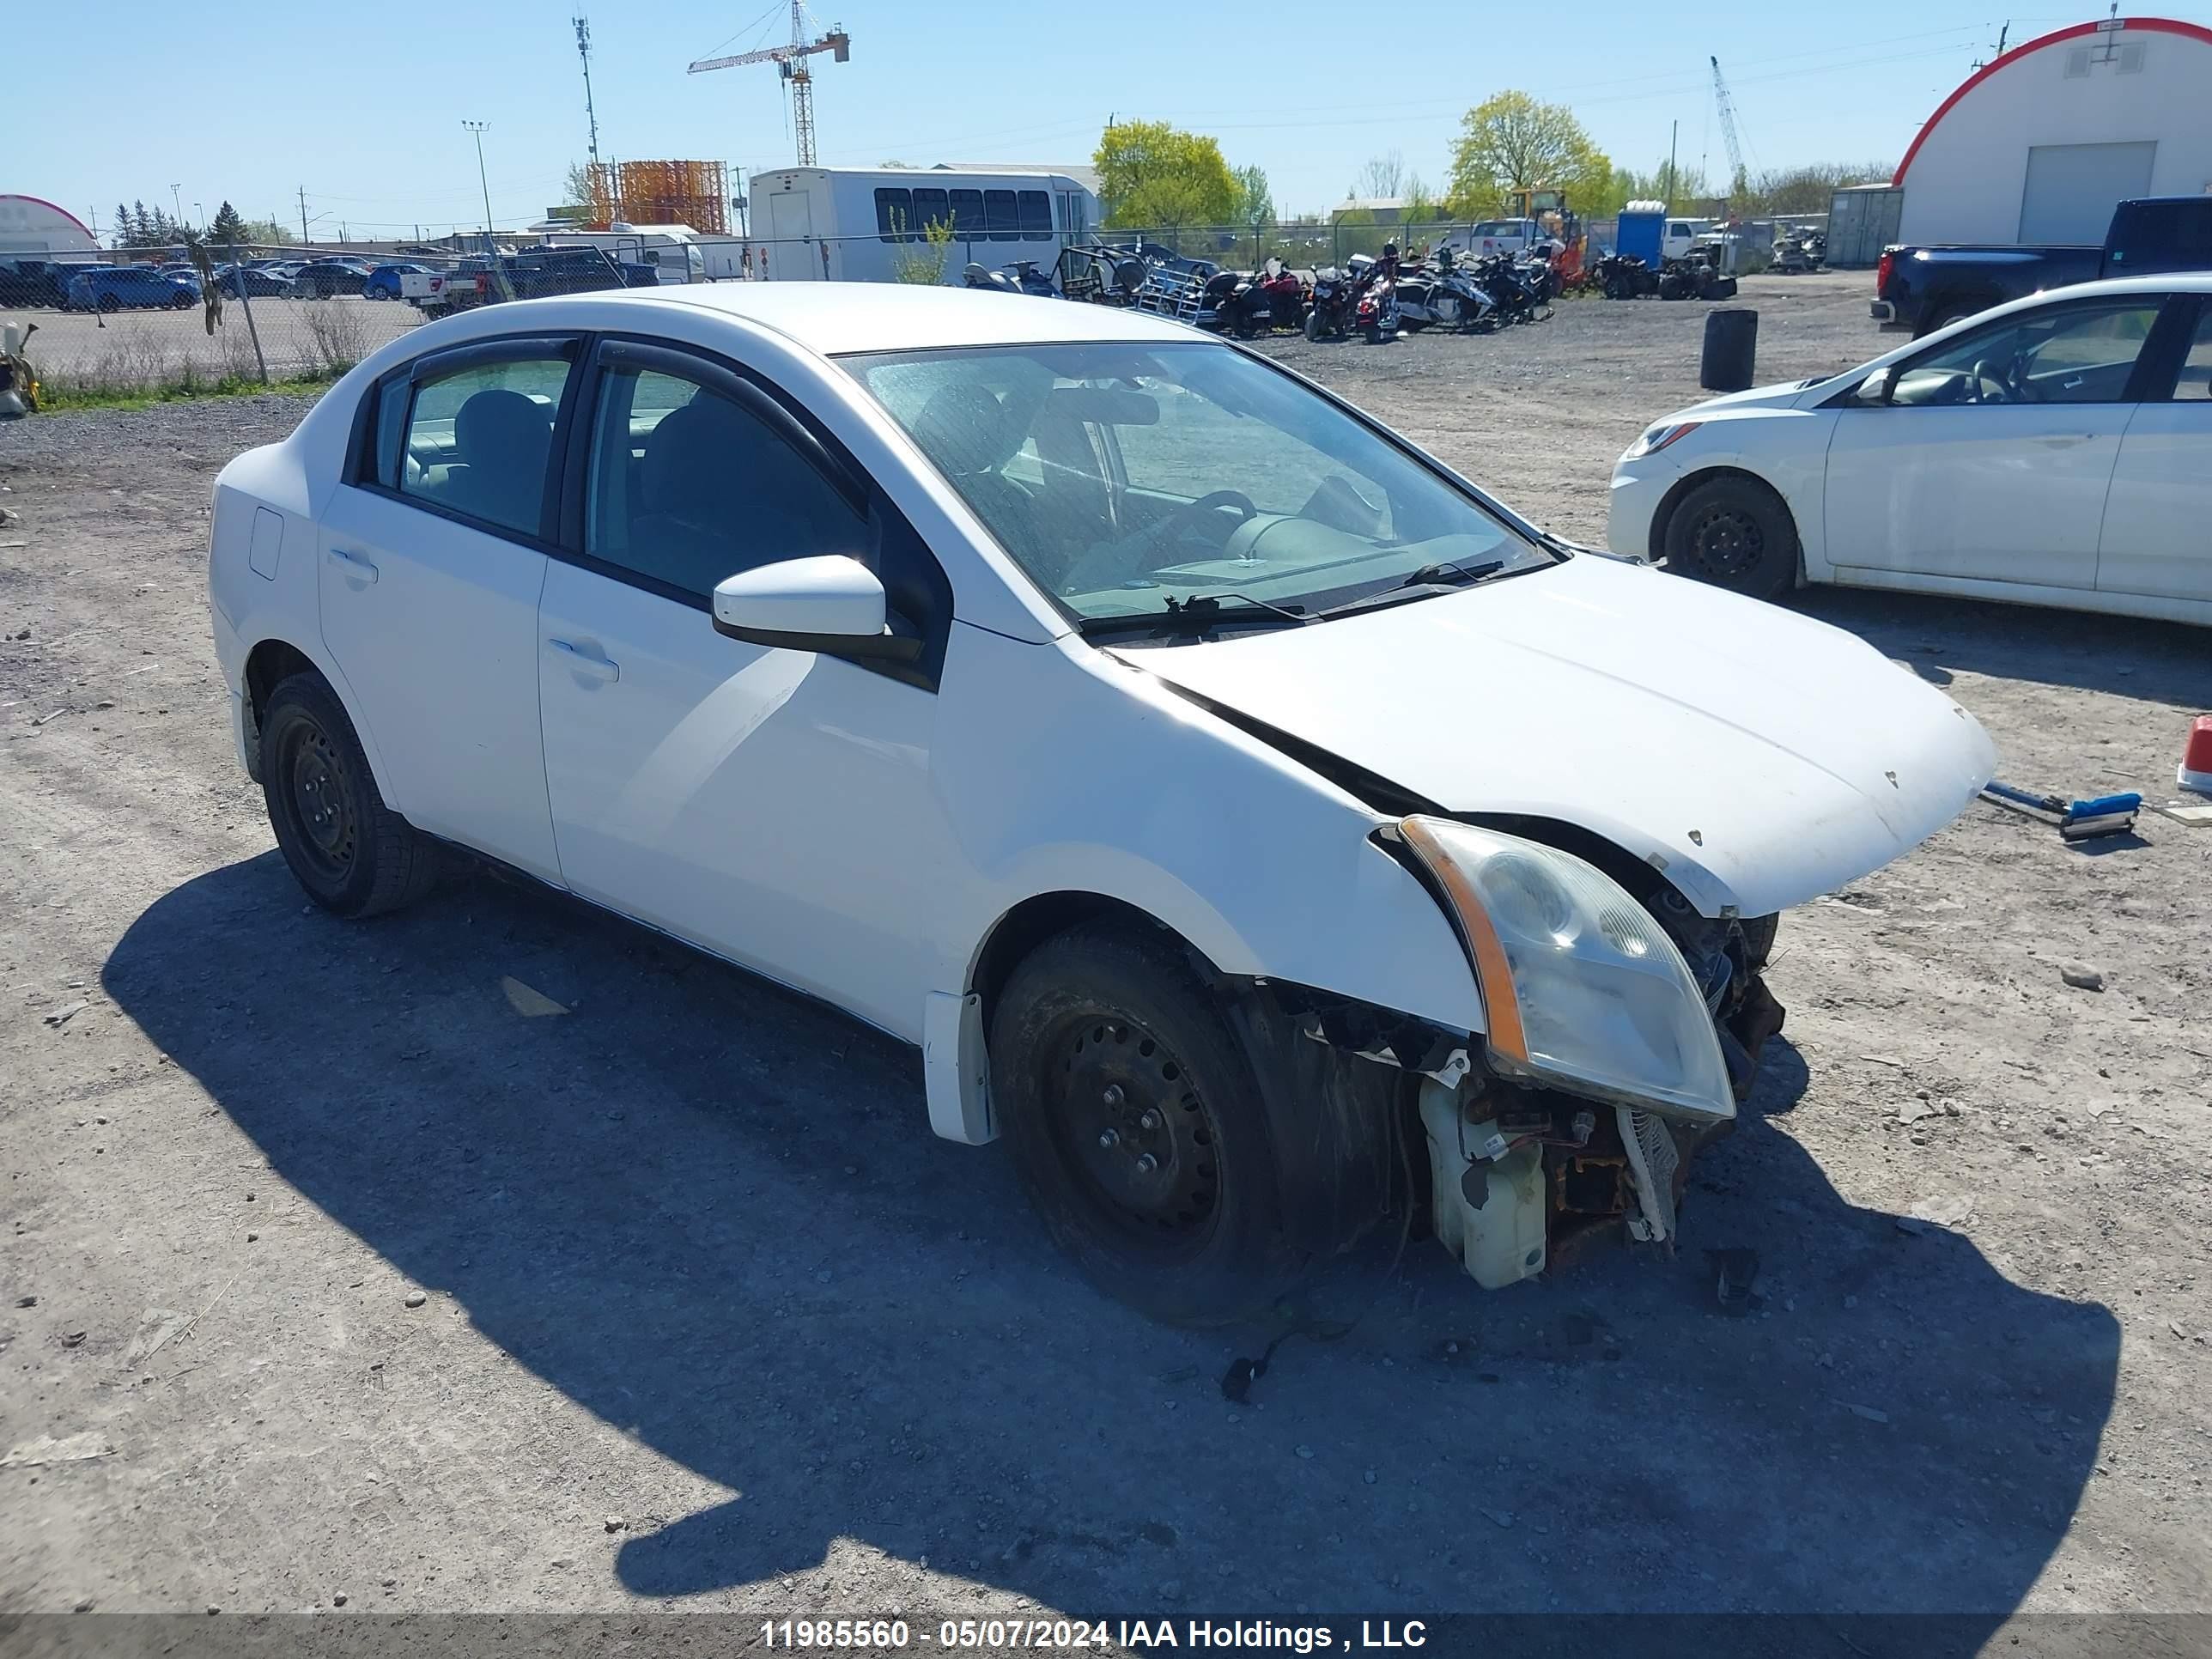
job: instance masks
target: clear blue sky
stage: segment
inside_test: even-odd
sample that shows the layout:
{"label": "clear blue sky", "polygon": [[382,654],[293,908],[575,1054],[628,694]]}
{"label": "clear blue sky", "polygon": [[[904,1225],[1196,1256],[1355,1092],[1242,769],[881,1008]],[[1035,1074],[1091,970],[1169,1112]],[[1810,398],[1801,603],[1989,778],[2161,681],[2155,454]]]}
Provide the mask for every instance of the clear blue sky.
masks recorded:
{"label": "clear blue sky", "polygon": [[[1366,158],[1394,149],[1431,184],[1442,183],[1458,114],[1507,87],[1570,103],[1615,161],[1647,167],[1665,157],[1670,121],[1680,119],[1683,160],[1727,172],[1705,59],[1719,52],[1754,166],[1898,158],[1931,109],[1993,43],[2006,16],[1983,0],[1778,0],[1757,7],[1626,0],[1431,9],[1443,26],[1392,40],[1362,33],[1371,10],[1296,0],[1226,8],[1146,0],[917,6],[883,0],[828,0],[811,21],[851,32],[852,61],[815,60],[821,158],[827,163],[1085,161],[1107,117],[1164,118],[1218,136],[1231,162],[1265,167],[1279,210],[1322,208],[1345,197]],[[493,215],[503,226],[526,222],[558,198],[566,167],[586,154],[583,96],[568,4],[554,0],[301,5],[112,0],[94,8],[46,3],[16,9],[7,27],[10,60],[38,69],[13,77],[0,113],[0,190],[46,197],[106,228],[118,199],[217,204],[298,225],[301,185],[315,235],[398,236],[482,222],[476,155],[463,118],[489,121],[484,147]],[[687,76],[689,60],[786,39],[788,9],[755,0],[580,0],[591,16],[603,156],[718,159],[746,173],[792,158],[781,84],[768,65]],[[2106,11],[2032,0],[2048,10],[2010,18],[2014,42]],[[2212,21],[2212,5],[2146,6],[2143,10]]]}

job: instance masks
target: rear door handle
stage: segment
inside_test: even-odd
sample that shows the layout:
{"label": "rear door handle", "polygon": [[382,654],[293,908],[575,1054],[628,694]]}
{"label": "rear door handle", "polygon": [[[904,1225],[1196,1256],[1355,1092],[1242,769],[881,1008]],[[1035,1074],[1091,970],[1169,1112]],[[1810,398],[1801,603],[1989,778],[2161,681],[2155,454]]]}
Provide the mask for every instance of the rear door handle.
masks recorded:
{"label": "rear door handle", "polygon": [[376,566],[361,555],[333,545],[329,550],[329,557],[335,563],[340,565],[348,579],[366,585],[376,583],[379,574]]}
{"label": "rear door handle", "polygon": [[548,647],[561,654],[569,668],[575,672],[607,682],[617,682],[620,677],[618,665],[605,656],[568,640],[550,637],[546,641]]}

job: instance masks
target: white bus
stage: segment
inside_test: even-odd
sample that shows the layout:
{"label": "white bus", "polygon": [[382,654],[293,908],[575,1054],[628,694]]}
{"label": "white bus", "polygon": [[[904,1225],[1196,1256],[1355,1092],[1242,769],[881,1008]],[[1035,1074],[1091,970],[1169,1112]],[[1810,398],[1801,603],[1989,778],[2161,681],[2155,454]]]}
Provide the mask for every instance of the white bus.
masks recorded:
{"label": "white bus", "polygon": [[1066,242],[1090,238],[1101,216],[1097,198],[1083,183],[1066,174],[1036,169],[980,170],[945,168],[792,168],[753,174],[750,197],[755,274],[775,280],[896,281],[901,258],[927,252],[925,226],[948,222],[956,234],[945,257],[943,281],[957,286],[968,262],[994,268],[1027,258],[1048,271]]}

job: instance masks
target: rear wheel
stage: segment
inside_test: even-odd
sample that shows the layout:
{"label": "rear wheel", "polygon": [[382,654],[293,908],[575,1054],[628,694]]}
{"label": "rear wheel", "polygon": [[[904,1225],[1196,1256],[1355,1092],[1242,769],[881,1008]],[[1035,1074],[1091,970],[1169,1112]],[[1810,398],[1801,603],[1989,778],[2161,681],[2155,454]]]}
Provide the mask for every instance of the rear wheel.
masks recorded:
{"label": "rear wheel", "polygon": [[1973,315],[1984,307],[1977,305],[1954,302],[1939,308],[1916,332],[1915,338],[1923,337]]}
{"label": "rear wheel", "polygon": [[301,673],[284,680],[272,692],[260,718],[260,771],[270,819],[281,852],[296,879],[315,902],[339,915],[361,918],[412,903],[429,891],[438,876],[439,848],[384,805],[356,734],[336,696],[319,674]]}
{"label": "rear wheel", "polygon": [[1290,1280],[1270,1115],[1251,1064],[1184,953],[1164,933],[1136,926],[1078,929],[1043,943],[1015,969],[999,997],[989,1033],[991,1088],[1017,1171],[1049,1231],[1099,1289],[1159,1320],[1199,1325],[1228,1322],[1261,1310]]}
{"label": "rear wheel", "polygon": [[1754,598],[1771,600],[1784,592],[1796,578],[1799,544],[1787,505],[1768,487],[1747,477],[1721,477],[1693,488],[1676,506],[1665,527],[1663,546],[1670,568],[1679,574]]}

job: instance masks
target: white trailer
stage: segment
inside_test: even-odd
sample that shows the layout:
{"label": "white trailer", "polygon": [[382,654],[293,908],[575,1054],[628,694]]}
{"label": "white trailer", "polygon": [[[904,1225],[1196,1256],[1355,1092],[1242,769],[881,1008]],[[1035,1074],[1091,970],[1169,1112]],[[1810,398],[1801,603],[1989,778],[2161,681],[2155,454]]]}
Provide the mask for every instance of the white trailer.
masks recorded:
{"label": "white trailer", "polygon": [[935,222],[951,226],[955,236],[946,253],[942,281],[957,286],[969,262],[995,268],[1018,260],[1032,260],[1049,270],[1063,245],[1091,237],[1102,217],[1097,198],[1083,183],[1069,175],[1037,169],[894,168],[880,169],[795,167],[754,174],[750,187],[754,274],[776,280],[897,281],[902,261],[929,255],[926,228]]}

